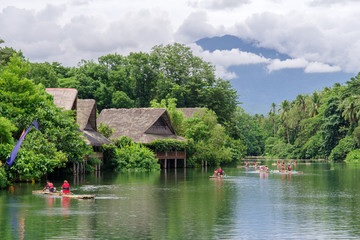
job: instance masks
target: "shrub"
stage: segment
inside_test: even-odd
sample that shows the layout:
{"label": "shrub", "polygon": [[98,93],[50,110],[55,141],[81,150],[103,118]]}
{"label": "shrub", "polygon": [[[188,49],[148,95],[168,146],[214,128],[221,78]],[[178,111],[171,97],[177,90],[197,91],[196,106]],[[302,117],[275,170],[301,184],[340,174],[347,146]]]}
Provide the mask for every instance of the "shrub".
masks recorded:
{"label": "shrub", "polygon": [[349,152],[356,149],[356,142],[353,136],[347,136],[339,141],[338,145],[334,148],[333,148],[329,157],[329,160],[339,161],[343,161],[346,157]]}
{"label": "shrub", "polygon": [[344,159],[344,161],[348,163],[353,162],[360,162],[360,149],[356,149],[351,151],[347,154],[345,161]]}
{"label": "shrub", "polygon": [[155,154],[149,149],[137,143],[131,143],[131,144],[116,150],[115,157],[117,164],[115,170],[120,171],[128,170],[137,171],[142,171],[159,170],[160,166],[157,162],[159,161],[155,158]]}

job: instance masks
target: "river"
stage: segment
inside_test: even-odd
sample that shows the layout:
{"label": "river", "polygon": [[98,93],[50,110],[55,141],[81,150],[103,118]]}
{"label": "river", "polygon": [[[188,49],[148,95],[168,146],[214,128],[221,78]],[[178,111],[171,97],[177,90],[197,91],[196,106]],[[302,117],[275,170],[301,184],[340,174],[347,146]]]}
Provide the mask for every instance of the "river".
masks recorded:
{"label": "river", "polygon": [[[68,178],[75,194],[96,194],[95,200],[82,200],[32,194],[32,190],[43,189],[43,184],[37,183],[33,184],[29,183],[15,184],[13,188],[0,191],[0,239],[338,239],[360,239],[360,165],[353,165],[326,163],[313,163],[309,165],[297,165],[296,170],[305,174],[295,174],[255,173],[252,169],[238,168],[224,168],[228,176],[222,179],[208,179],[214,169],[186,169],[170,170],[152,173],[102,173],[98,175],[88,175],[80,179]],[[55,186],[61,186],[62,179],[54,180]]]}

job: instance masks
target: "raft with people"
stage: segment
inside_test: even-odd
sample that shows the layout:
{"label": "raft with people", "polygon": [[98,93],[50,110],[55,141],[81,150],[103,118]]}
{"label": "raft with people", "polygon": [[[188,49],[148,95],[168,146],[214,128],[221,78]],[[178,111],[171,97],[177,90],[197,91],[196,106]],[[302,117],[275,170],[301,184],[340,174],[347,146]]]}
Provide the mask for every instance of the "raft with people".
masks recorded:
{"label": "raft with people", "polygon": [[76,195],[73,193],[65,193],[58,191],[53,192],[40,190],[39,190],[32,191],[32,194],[42,194],[55,196],[64,197],[80,199],[94,199],[95,197],[95,195]]}
{"label": "raft with people", "polygon": [[214,174],[208,177],[211,178],[220,178],[227,177],[227,176],[221,168],[217,169],[215,169],[214,172]]}
{"label": "raft with people", "polygon": [[72,198],[81,199],[94,199],[95,197],[95,195],[75,195],[75,194],[70,192],[70,186],[67,180],[64,180],[64,184],[61,187],[62,190],[58,192],[51,181],[47,180],[47,185],[41,190],[32,191],[33,194],[41,194],[52,195],[56,196]]}

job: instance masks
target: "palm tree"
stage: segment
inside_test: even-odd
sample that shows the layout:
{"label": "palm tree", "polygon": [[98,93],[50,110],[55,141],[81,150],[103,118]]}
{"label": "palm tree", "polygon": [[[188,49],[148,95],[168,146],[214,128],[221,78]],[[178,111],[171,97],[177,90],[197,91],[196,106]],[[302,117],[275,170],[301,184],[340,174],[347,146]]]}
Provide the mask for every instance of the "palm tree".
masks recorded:
{"label": "palm tree", "polygon": [[271,105],[272,110],[269,112],[269,116],[270,115],[273,122],[273,134],[275,138],[276,130],[276,104],[273,102]]}
{"label": "palm tree", "polygon": [[311,117],[313,117],[317,115],[321,104],[320,99],[321,101],[320,95],[316,92],[314,92],[311,96],[310,98],[311,102],[310,118]]}
{"label": "palm tree", "polygon": [[281,113],[280,117],[282,121],[286,128],[287,139],[288,143],[290,143],[289,136],[289,132],[288,121],[290,109],[290,102],[288,100],[284,100],[280,105]]}
{"label": "palm tree", "polygon": [[306,110],[306,96],[305,96],[301,94],[300,94],[296,97],[295,104],[300,107],[300,108],[304,113]]}
{"label": "palm tree", "polygon": [[351,96],[347,98],[345,98],[339,106],[338,108],[342,111],[342,115],[344,118],[346,120],[350,122],[350,124],[352,124],[358,120],[360,112],[360,96],[356,95],[357,96]]}

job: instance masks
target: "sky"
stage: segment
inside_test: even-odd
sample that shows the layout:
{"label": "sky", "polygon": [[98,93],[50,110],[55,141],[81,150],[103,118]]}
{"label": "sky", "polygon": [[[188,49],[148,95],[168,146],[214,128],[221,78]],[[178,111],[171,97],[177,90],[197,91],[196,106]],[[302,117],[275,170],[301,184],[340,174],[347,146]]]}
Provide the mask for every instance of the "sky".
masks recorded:
{"label": "sky", "polygon": [[[360,1],[354,0],[170,0],[135,0],[129,1],[107,0],[59,0],[55,1],[35,0],[0,0],[0,38],[6,42],[1,46],[9,46],[22,51],[31,62],[57,61],[66,66],[76,66],[81,59],[90,60],[111,53],[116,53],[126,55],[131,52],[149,52],[153,46],[178,42],[186,44],[192,48],[194,54],[215,65],[217,76],[230,81],[237,90],[244,109],[251,114],[258,113],[266,114],[272,102],[279,104],[283,99],[294,100],[297,94],[309,94],[326,86],[331,86],[334,82],[344,83],[359,72],[360,60],[360,32],[357,28],[360,24]],[[236,43],[230,41],[223,35],[230,35],[242,41]],[[198,41],[207,38],[208,42]],[[274,51],[269,55],[266,51]]]}

